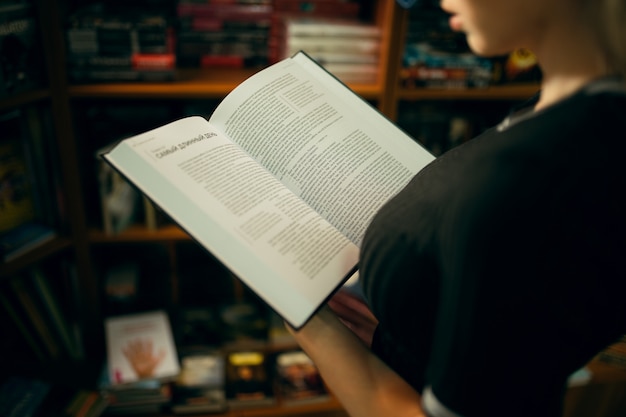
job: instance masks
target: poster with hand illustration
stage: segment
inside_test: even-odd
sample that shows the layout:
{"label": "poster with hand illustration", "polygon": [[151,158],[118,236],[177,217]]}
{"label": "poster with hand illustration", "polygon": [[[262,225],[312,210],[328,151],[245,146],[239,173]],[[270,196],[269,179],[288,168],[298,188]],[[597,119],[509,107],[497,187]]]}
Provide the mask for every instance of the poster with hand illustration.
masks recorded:
{"label": "poster with hand illustration", "polygon": [[145,379],[166,379],[175,377],[181,370],[168,316],[163,310],[129,315],[110,317],[105,320],[105,329],[110,382],[114,385],[127,383]]}

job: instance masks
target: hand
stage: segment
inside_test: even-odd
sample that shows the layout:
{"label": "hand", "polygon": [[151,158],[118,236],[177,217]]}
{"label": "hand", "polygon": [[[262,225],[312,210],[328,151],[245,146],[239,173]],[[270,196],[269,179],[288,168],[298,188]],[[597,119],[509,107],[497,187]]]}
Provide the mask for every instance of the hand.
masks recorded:
{"label": "hand", "polygon": [[133,369],[139,378],[148,378],[153,376],[156,368],[165,356],[165,350],[160,350],[158,354],[154,355],[152,340],[135,339],[130,341],[124,349],[123,347],[123,353],[130,363]]}
{"label": "hand", "polygon": [[378,321],[364,301],[345,290],[340,290],[329,300],[328,305],[335,313],[342,323],[356,334],[366,346],[370,347],[371,345],[374,332],[378,324]]}

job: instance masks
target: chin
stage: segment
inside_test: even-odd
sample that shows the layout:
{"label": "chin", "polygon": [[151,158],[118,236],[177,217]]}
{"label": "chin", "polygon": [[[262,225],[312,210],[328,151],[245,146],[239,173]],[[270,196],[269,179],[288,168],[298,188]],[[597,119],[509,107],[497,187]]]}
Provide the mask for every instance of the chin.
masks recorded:
{"label": "chin", "polygon": [[469,46],[473,53],[479,56],[488,58],[489,57],[493,57],[505,55],[511,51],[506,48],[496,47],[494,45],[490,45],[489,42],[486,42],[482,39],[476,39],[469,36],[467,38],[467,42]]}

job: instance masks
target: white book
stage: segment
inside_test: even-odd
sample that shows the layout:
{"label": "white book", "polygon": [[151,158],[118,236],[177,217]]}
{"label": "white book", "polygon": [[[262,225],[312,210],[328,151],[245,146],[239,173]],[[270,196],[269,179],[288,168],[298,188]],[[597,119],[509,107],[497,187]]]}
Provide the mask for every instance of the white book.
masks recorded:
{"label": "white book", "polygon": [[372,55],[379,55],[381,43],[379,39],[365,38],[333,37],[294,36],[286,38],[286,47],[293,52],[290,56],[301,50],[308,52],[306,53],[321,52],[346,53]]}
{"label": "white book", "polygon": [[343,37],[366,38],[381,38],[381,30],[377,25],[358,22],[350,22],[328,21],[313,19],[294,19],[286,21],[285,25],[287,37],[306,36],[321,37],[319,36],[330,37]]}
{"label": "white book", "polygon": [[111,386],[136,382],[142,380],[167,380],[172,379],[180,373],[180,365],[169,319],[165,311],[146,312],[105,318],[105,328],[107,355],[108,376]]}
{"label": "white book", "polygon": [[367,102],[357,95],[303,52],[259,71],[236,88],[220,103],[209,120],[199,116],[190,116],[122,141],[103,157],[259,296],[294,328],[300,328],[348,278],[357,272],[359,249],[365,230],[378,209],[408,183],[413,176],[435,158],[431,154]]}

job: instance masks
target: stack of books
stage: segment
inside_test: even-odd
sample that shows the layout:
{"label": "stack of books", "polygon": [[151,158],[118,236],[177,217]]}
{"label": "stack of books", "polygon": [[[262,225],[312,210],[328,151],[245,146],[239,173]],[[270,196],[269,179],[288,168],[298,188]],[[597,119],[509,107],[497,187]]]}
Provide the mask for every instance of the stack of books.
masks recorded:
{"label": "stack of books", "polygon": [[40,34],[37,28],[37,23],[34,8],[31,1],[15,0],[0,1],[0,57],[0,98],[10,96],[35,89],[43,86],[44,80],[42,53],[39,40]]}
{"label": "stack of books", "polygon": [[213,68],[217,67],[238,68],[261,67],[268,64],[268,39],[272,9],[271,3],[267,0],[251,0],[244,3],[238,2],[228,3],[207,1],[203,3],[190,0],[180,0],[177,5],[178,30],[177,39],[177,53],[179,65],[185,67]]}
{"label": "stack of books", "polygon": [[378,26],[353,20],[320,19],[285,19],[284,24],[284,50],[282,59],[293,55],[299,51],[303,51],[342,81],[346,83],[374,83],[378,80],[381,38],[381,31]]}
{"label": "stack of books", "polygon": [[121,385],[112,385],[104,372],[99,384],[101,396],[106,400],[108,405],[106,409],[107,415],[132,415],[158,413],[162,412],[169,404],[172,398],[171,387],[169,383],[164,382],[154,379],[144,380],[129,384]]}
{"label": "stack of books", "polygon": [[402,86],[406,88],[452,88],[485,87],[492,83],[494,63],[492,59],[479,57],[471,52],[463,34],[451,30],[448,22],[449,16],[441,10],[437,2],[427,2],[417,11],[409,13],[403,59],[403,67],[400,76]]}
{"label": "stack of books", "polygon": [[153,11],[141,13],[127,12],[117,9],[111,9],[97,3],[80,9],[68,17],[66,35],[68,56],[67,61],[69,78],[74,82],[149,81],[166,81],[175,79],[176,58],[174,46],[174,30],[166,12]]}
{"label": "stack of books", "polygon": [[170,408],[173,413],[179,414],[223,412],[227,410],[227,405],[225,387],[225,366],[224,355],[218,351],[207,347],[197,347],[181,350],[181,371],[172,386],[173,396]]}
{"label": "stack of books", "polygon": [[159,413],[171,400],[172,396],[170,382],[180,373],[180,365],[168,315],[160,310],[108,317],[105,321],[107,360],[99,384],[100,390],[109,402],[108,414],[127,414]]}
{"label": "stack of books", "polygon": [[347,0],[313,0],[309,1],[275,0],[270,42],[270,62],[277,62],[302,50],[343,81],[355,83],[372,83],[377,82],[381,34],[380,28],[373,24],[363,22],[364,8],[362,2]]}
{"label": "stack of books", "polygon": [[359,21],[362,11],[361,2],[352,0],[274,0],[273,5],[274,9],[272,19],[272,24],[270,38],[270,57],[271,63],[277,62],[290,55],[286,50],[286,30],[285,25],[288,20],[329,20],[329,19],[353,22]]}
{"label": "stack of books", "polygon": [[45,156],[46,148],[42,146],[41,126],[31,120],[39,114],[35,110],[25,109],[0,113],[0,176],[1,189],[0,198],[0,261],[9,262],[29,251],[53,239],[56,235],[53,227],[55,223],[57,210],[54,192],[56,174]]}

